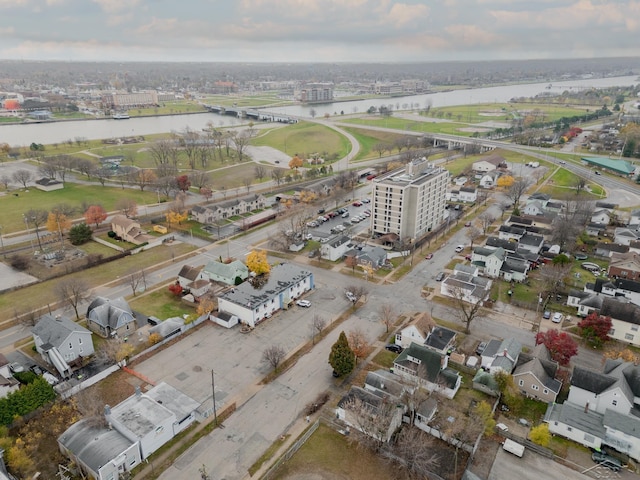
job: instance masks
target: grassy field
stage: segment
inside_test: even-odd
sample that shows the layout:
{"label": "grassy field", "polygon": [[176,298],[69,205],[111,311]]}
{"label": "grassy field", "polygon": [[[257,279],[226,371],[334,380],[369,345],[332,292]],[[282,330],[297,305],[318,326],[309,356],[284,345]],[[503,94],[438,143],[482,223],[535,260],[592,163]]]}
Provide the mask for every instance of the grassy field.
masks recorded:
{"label": "grassy field", "polygon": [[173,317],[183,317],[183,315],[191,315],[196,311],[182,302],[174,295],[169,292],[167,288],[163,288],[146,295],[140,296],[130,300],[129,304],[133,310],[138,311],[148,316],[155,316],[163,320]]}
{"label": "grassy field", "polygon": [[321,424],[311,437],[289,461],[285,462],[274,478],[279,480],[299,478],[301,474],[308,478],[315,474],[320,478],[341,478],[353,480],[385,480],[391,478],[399,478],[394,470],[378,456],[349,441],[346,437],[326,426]]}
{"label": "grassy field", "polygon": [[3,228],[3,234],[25,230],[25,224],[22,214],[31,209],[41,209],[48,210],[53,206],[64,203],[76,208],[78,217],[84,212],[83,206],[95,203],[100,204],[108,211],[113,211],[118,201],[124,196],[133,200],[140,205],[153,203],[157,202],[157,194],[153,192],[142,192],[138,189],[123,189],[111,187],[103,187],[99,185],[82,185],[70,183],[65,183],[64,189],[48,192],[44,192],[34,188],[14,192],[0,197],[0,224]]}
{"label": "grassy field", "polygon": [[356,158],[351,161],[369,160],[375,158],[379,158],[379,153],[373,150],[374,146],[379,143],[392,145],[397,140],[403,137],[403,135],[386,132],[382,132],[373,130],[368,130],[356,128],[345,128],[345,130],[354,136],[360,145],[360,150]]}
{"label": "grassy field", "polygon": [[[88,269],[68,275],[64,278],[78,278],[84,281],[91,288],[125,277],[132,271],[138,271],[179,256],[194,250],[193,246],[186,244],[179,243],[177,244],[158,247],[108,263],[97,268]],[[55,305],[57,301],[55,294],[55,286],[59,279],[55,279],[24,287],[16,291],[0,294],[0,321],[5,321],[14,318],[16,309],[22,312],[28,311],[33,302],[34,297],[38,299],[37,305]]]}
{"label": "grassy field", "polygon": [[497,103],[495,104],[480,104],[435,108],[431,109],[428,116],[435,117],[435,116],[475,124],[489,121],[502,122],[508,122],[517,117],[524,117],[531,116],[534,111],[539,111],[539,118],[543,119],[547,122],[551,122],[559,119],[559,118],[584,114],[588,108],[594,109],[591,107],[567,107],[562,105],[538,103]]}
{"label": "grassy field", "polygon": [[464,131],[463,129],[470,128],[467,124],[451,122],[443,122],[415,121],[397,117],[381,117],[367,116],[367,117],[356,119],[348,119],[344,122],[351,123],[355,125],[360,125],[378,127],[401,130],[407,130],[416,132],[431,133],[437,133],[450,134],[462,136],[472,136],[474,131]]}
{"label": "grassy field", "polygon": [[296,154],[304,159],[309,158],[313,153],[318,153],[327,159],[332,157],[338,159],[347,155],[351,148],[350,141],[330,128],[317,124],[305,122],[300,122],[282,128],[271,130],[266,134],[253,140],[252,144],[258,146],[270,146],[284,152],[292,157]]}

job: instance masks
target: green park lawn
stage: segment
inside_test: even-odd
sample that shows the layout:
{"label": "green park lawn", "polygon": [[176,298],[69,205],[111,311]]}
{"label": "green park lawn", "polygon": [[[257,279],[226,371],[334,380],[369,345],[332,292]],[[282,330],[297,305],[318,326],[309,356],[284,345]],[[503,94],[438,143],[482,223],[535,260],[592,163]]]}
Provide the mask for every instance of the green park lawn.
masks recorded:
{"label": "green park lawn", "polygon": [[196,311],[185,304],[177,297],[168,291],[168,287],[164,287],[153,292],[130,299],[129,303],[132,309],[140,312],[148,316],[154,316],[163,320],[173,317],[183,317],[183,315],[191,315]]}
{"label": "green park lawn", "polygon": [[348,139],[326,126],[307,122],[300,122],[282,128],[274,129],[252,140],[252,145],[259,146],[269,146],[277,149],[291,156],[297,155],[304,159],[308,158],[316,152],[327,159],[332,157],[338,159],[347,155],[352,148]]}
{"label": "green park lawn", "polygon": [[[357,128],[345,128],[345,130],[356,138],[360,145],[360,150],[357,156],[353,161],[369,160],[375,158],[379,158],[380,154],[376,151],[374,151],[374,146],[378,144],[393,145],[397,140],[401,139],[404,135],[387,132],[383,132],[374,130],[368,130]],[[388,155],[388,152],[383,152],[383,155]]]}
{"label": "green park lawn", "polygon": [[60,204],[68,204],[76,209],[76,216],[80,217],[84,211],[83,206],[94,204],[100,204],[108,211],[114,211],[118,201],[124,197],[132,199],[139,205],[155,203],[158,195],[154,192],[142,192],[138,189],[109,187],[103,187],[99,185],[82,185],[70,183],[65,183],[64,189],[48,192],[44,192],[34,188],[29,188],[27,192],[23,189],[0,196],[0,224],[3,229],[3,234],[25,230],[26,226],[22,215],[29,210],[34,209],[50,210],[54,206]]}
{"label": "green park lawn", "polygon": [[500,122],[508,122],[517,117],[525,117],[531,114],[534,110],[538,110],[544,121],[551,122],[563,117],[567,117],[584,114],[588,107],[583,108],[567,107],[562,105],[539,103],[496,103],[494,104],[479,104],[434,108],[429,111],[428,116],[435,117],[435,116],[464,122],[474,124],[491,121]]}
{"label": "green park lawn", "polygon": [[464,131],[469,127],[467,124],[452,122],[436,122],[413,120],[393,116],[387,117],[381,117],[368,116],[364,118],[347,119],[343,122],[360,125],[402,130],[407,130],[415,132],[449,134],[463,136],[472,136],[474,131]]}

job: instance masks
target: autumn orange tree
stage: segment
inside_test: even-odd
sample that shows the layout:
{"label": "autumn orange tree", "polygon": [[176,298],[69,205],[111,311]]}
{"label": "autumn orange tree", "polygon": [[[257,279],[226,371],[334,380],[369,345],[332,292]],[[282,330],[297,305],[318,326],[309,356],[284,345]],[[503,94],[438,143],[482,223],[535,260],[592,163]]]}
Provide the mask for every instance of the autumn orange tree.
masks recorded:
{"label": "autumn orange tree", "polygon": [[65,206],[55,206],[49,213],[47,219],[46,227],[48,231],[58,233],[62,248],[64,247],[63,242],[63,234],[71,227],[72,223],[69,217],[71,211]]}
{"label": "autumn orange tree", "polygon": [[308,190],[301,190],[299,198],[301,203],[311,203],[317,199],[317,195],[315,192]]}
{"label": "autumn orange tree", "polygon": [[303,160],[296,155],[290,160],[289,164],[289,168],[297,170],[298,168],[303,166]]}
{"label": "autumn orange tree", "polygon": [[97,228],[107,217],[107,213],[105,209],[100,205],[90,205],[83,215],[87,224],[95,224]]}
{"label": "autumn orange tree", "polygon": [[502,187],[504,188],[509,187],[514,184],[514,179],[512,176],[508,175],[504,175],[500,177],[499,177],[496,183],[498,187]]}
{"label": "autumn orange tree", "polygon": [[356,329],[349,331],[347,335],[349,346],[356,357],[356,359],[360,359],[365,358],[368,353],[369,346],[370,344],[364,331],[360,328],[356,328]]}
{"label": "autumn orange tree", "polygon": [[253,250],[246,256],[246,264],[249,270],[256,275],[270,274],[271,267],[267,260],[267,256],[266,251],[262,250],[257,251]]}

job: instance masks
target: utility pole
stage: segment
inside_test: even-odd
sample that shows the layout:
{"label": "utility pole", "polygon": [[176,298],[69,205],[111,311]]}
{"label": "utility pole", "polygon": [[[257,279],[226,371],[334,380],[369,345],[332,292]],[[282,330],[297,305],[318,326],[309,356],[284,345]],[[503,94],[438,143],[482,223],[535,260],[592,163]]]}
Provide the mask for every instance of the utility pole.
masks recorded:
{"label": "utility pole", "polygon": [[215,385],[214,372],[212,369],[211,373],[212,385],[212,395],[213,403],[214,421],[216,426],[218,425],[217,414],[216,404],[215,393]]}

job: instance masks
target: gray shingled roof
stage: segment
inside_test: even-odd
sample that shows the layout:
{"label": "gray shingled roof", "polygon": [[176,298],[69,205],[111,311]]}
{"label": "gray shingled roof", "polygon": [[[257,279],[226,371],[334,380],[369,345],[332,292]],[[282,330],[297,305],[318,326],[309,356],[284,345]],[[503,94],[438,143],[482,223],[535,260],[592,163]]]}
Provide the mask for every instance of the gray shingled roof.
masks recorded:
{"label": "gray shingled roof", "polygon": [[619,297],[605,297],[602,302],[600,310],[600,314],[604,316],[608,316],[614,319],[635,324],[640,324],[640,307],[632,303],[624,302],[619,300]]}
{"label": "gray shingled roof", "polygon": [[396,397],[400,397],[404,389],[401,377],[386,370],[376,370],[368,373],[365,380],[365,384],[386,392]]}
{"label": "gray shingled roof", "polygon": [[605,434],[605,429],[603,425],[603,415],[597,413],[590,410],[586,413],[584,408],[574,406],[566,402],[562,404],[550,403],[544,418],[546,422],[552,423],[556,421],[592,435],[598,438],[604,438]]}
{"label": "gray shingled roof", "polygon": [[82,326],[65,317],[54,318],[52,315],[47,314],[42,317],[32,329],[32,333],[38,336],[44,344],[48,344],[57,348],[74,332],[79,332],[91,334],[89,330]]}
{"label": "gray shingled roof", "polygon": [[583,368],[575,365],[571,379],[571,385],[596,394],[599,394],[605,391],[616,382],[616,379],[608,376],[608,375]]}
{"label": "gray shingled roof", "polygon": [[87,309],[87,317],[104,327],[108,327],[116,329],[124,325],[135,321],[134,315],[129,305],[123,297],[120,297],[112,300],[104,297],[96,297],[91,303]]}
{"label": "gray shingled roof", "polygon": [[[458,373],[448,368],[441,369],[443,355],[433,350],[421,345],[412,342],[410,346],[399,355],[394,362],[394,364],[400,365],[407,369],[412,370],[430,382],[438,384],[442,383],[449,388],[454,388],[458,380]],[[407,358],[410,356],[419,360],[422,368],[418,369],[415,363]]]}

